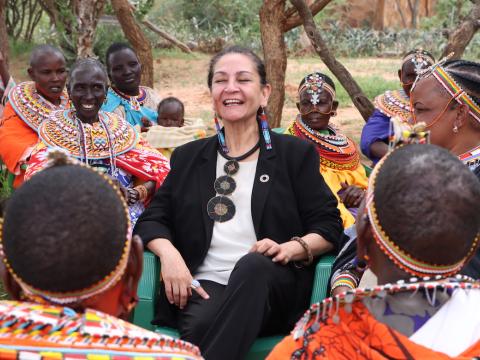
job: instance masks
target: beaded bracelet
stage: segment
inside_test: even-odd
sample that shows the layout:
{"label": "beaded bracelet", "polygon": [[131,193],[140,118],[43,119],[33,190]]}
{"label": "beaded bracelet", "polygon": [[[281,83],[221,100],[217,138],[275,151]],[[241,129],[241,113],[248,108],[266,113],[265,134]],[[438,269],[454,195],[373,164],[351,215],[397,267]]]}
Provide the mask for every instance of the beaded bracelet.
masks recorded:
{"label": "beaded bracelet", "polygon": [[333,294],[333,292],[336,288],[341,287],[347,287],[353,290],[357,288],[359,284],[359,280],[356,275],[350,272],[346,271],[337,275],[333,282],[333,284],[331,288],[331,294]]}
{"label": "beaded bracelet", "polygon": [[307,260],[302,262],[302,264],[306,266],[310,265],[313,261],[313,255],[309,246],[305,241],[305,240],[300,237],[296,236],[293,237],[289,240],[292,241],[297,241],[303,248],[307,254]]}

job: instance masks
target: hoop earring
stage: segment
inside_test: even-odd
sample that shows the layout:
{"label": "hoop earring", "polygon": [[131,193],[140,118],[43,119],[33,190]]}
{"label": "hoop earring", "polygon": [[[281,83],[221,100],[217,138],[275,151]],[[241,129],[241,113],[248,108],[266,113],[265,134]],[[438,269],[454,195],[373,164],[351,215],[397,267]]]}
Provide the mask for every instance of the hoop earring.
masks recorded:
{"label": "hoop earring", "polygon": [[228,153],[228,149],[226,145],[225,138],[220,126],[217,116],[216,112],[214,116],[214,121],[217,134],[219,143],[222,148],[222,150],[224,153]]}
{"label": "hoop earring", "polygon": [[269,131],[269,127],[266,113],[264,108],[263,106],[261,107],[260,122],[262,132],[266,145],[267,150],[271,150],[272,148],[271,139]]}

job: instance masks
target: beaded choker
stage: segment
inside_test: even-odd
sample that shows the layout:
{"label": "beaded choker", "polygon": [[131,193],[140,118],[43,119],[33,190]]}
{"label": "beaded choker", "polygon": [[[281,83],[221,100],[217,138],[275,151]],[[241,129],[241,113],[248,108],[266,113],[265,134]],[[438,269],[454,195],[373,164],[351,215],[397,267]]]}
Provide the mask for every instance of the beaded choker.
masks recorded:
{"label": "beaded choker", "polygon": [[329,135],[326,135],[312,129],[304,123],[300,115],[299,114],[293,124],[288,128],[288,132],[293,135],[303,139],[309,140],[315,143],[318,152],[320,156],[320,161],[322,165],[335,169],[342,170],[355,170],[359,164],[360,157],[354,143],[349,138],[342,134],[338,134],[334,128],[330,126],[328,126]]}
{"label": "beaded choker", "polygon": [[140,87],[139,88],[139,95],[134,96],[130,95],[128,95],[113,87],[112,86],[113,93],[124,99],[128,101],[132,109],[136,111],[140,111],[141,107],[142,106],[143,106],[147,98],[147,92],[144,88]]}
{"label": "beaded choker", "polygon": [[40,95],[36,89],[34,82],[24,82],[15,86],[9,93],[9,100],[17,115],[30,127],[34,130],[37,131],[42,122],[49,117],[53,111],[59,110],[67,108],[68,102],[68,94],[64,90],[61,96],[61,103],[57,106],[50,102]]}
{"label": "beaded choker", "polygon": [[[21,287],[26,297],[36,302],[41,303],[47,302],[57,304],[76,304],[86,299],[96,295],[102,293],[111,288],[120,280],[124,273],[127,265],[131,246],[131,237],[132,229],[128,207],[120,190],[114,183],[111,178],[94,170],[86,165],[75,160],[67,157],[67,155],[57,150],[52,150],[48,155],[50,159],[50,166],[58,166],[65,163],[83,166],[104,179],[114,190],[121,200],[127,223],[126,238],[122,253],[115,268],[101,280],[94,284],[86,288],[65,292],[56,292],[48,291],[36,288],[19,277],[9,263],[7,256],[4,256],[3,261],[8,270]],[[5,253],[9,252],[4,250],[3,238],[3,218],[0,218],[0,248]]]}
{"label": "beaded choker", "polygon": [[375,107],[381,112],[385,115],[391,117],[400,117],[404,121],[408,121],[411,116],[411,112],[409,98],[406,94],[403,89],[401,90],[387,91],[383,94],[376,97],[374,101]]}
{"label": "beaded choker", "polygon": [[236,190],[236,182],[232,176],[237,173],[240,167],[239,161],[246,159],[258,150],[260,146],[260,139],[256,145],[244,154],[237,157],[233,157],[226,154],[221,145],[219,148],[218,153],[223,157],[228,160],[224,166],[224,170],[225,174],[217,178],[214,183],[214,188],[217,194],[215,197],[211,198],[207,204],[207,213],[212,220],[219,222],[225,222],[230,220],[234,217],[236,210],[235,205],[228,195],[230,195]]}
{"label": "beaded choker", "polygon": [[452,264],[432,264],[415,258],[402,249],[390,239],[388,235],[381,226],[376,209],[374,198],[374,191],[376,178],[381,168],[385,161],[392,152],[390,152],[379,161],[373,170],[369,178],[369,184],[366,197],[366,211],[369,215],[369,219],[375,241],[382,251],[400,268],[406,272],[415,276],[428,276],[435,275],[450,276],[458,273],[475,251],[478,241],[478,235],[474,240],[472,245],[467,255],[462,259]]}

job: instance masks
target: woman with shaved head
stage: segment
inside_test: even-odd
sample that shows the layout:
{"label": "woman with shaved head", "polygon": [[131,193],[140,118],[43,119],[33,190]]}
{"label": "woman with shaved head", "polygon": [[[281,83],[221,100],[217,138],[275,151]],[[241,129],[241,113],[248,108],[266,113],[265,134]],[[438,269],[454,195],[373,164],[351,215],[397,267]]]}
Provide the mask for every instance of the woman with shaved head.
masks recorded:
{"label": "woman with shaved head", "polygon": [[68,95],[64,89],[67,77],[67,69],[64,56],[61,51],[51,45],[41,45],[34,49],[31,55],[28,73],[32,81],[20,83],[9,92],[9,101],[5,107],[3,117],[0,123],[0,156],[10,172],[16,175],[14,187],[18,187],[23,182],[24,172],[22,167],[26,162],[38,140],[37,130],[40,125],[53,111],[66,108],[68,103]]}

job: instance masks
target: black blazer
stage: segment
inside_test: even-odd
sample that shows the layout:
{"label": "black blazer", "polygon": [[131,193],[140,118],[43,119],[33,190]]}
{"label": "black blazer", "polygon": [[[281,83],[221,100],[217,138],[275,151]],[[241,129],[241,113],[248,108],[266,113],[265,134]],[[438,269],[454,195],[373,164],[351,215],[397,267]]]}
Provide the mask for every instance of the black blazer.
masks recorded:
{"label": "black blazer", "polygon": [[[270,238],[280,243],[288,241],[294,236],[302,236],[308,233],[317,233],[337,247],[341,232],[343,228],[336,200],[320,174],[318,153],[312,144],[292,136],[271,133],[272,149],[266,150],[263,137],[252,192],[252,218],[257,239]],[[216,170],[218,139],[214,137],[195,141],[177,148],[173,153],[171,159],[171,171],[147,208],[137,221],[134,232],[142,238],[145,244],[156,238],[168,238],[181,254],[192,275],[203,262],[210,246],[214,223],[207,214],[207,201],[216,195],[213,185],[216,178]],[[290,290],[297,295],[297,303],[289,314],[285,314],[285,320],[292,326],[309,305],[314,275],[314,264],[306,268],[298,268],[289,263],[296,276],[296,286]],[[163,286],[161,286],[157,305],[158,309],[156,316],[152,323],[159,325],[175,327],[178,309],[168,303]],[[269,179],[265,182],[260,181],[261,175],[268,175]]]}
{"label": "black blazer", "polygon": [[[302,236],[308,233],[317,233],[337,247],[342,229],[342,224],[337,207],[337,201],[319,173],[319,156],[313,145],[295,137],[271,132],[272,150],[267,150],[262,140],[252,193],[252,214],[255,232],[258,240],[269,238],[279,243],[287,242],[294,236]],[[134,232],[140,236],[145,244],[156,238],[168,238],[182,255],[192,275],[202,263],[209,249],[214,223],[207,214],[207,202],[216,195],[213,185],[216,178],[216,167],[218,142],[215,136],[185,144],[174,151],[171,158],[171,171],[147,208],[137,221]],[[269,179],[265,182],[260,181],[261,175],[268,175]]]}

